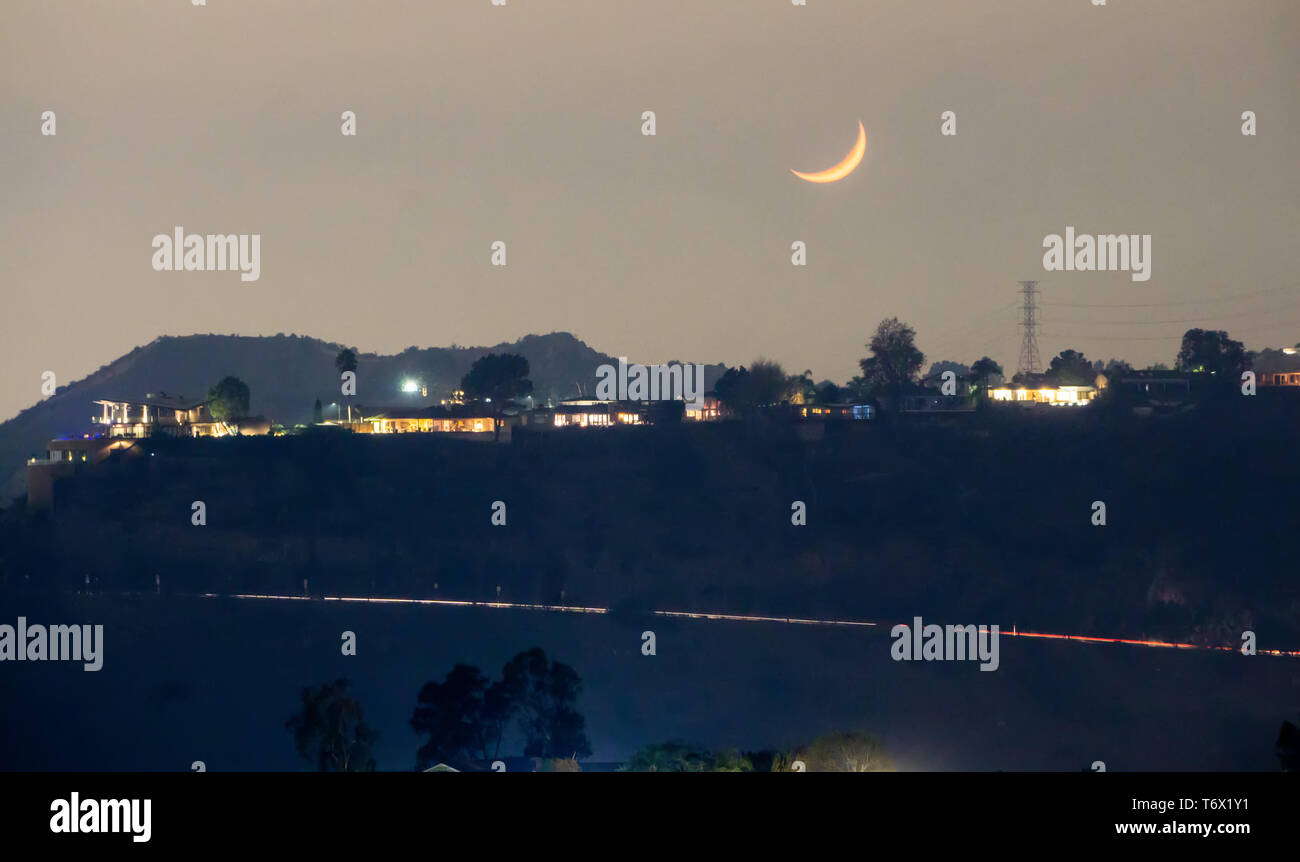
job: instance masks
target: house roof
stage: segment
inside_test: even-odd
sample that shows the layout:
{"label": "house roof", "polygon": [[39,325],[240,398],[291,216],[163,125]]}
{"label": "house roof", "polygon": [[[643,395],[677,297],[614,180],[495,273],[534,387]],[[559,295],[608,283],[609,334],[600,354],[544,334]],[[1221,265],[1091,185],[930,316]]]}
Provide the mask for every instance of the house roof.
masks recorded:
{"label": "house roof", "polygon": [[188,410],[208,404],[208,399],[196,399],[183,396],[172,396],[160,391],[158,394],[148,393],[143,399],[96,399],[91,403],[100,404],[126,404],[134,406],[144,406],[180,410]]}
{"label": "house roof", "polygon": [[1300,372],[1300,353],[1286,353],[1279,350],[1265,349],[1256,355],[1252,363],[1253,370],[1262,373],[1289,372]]}

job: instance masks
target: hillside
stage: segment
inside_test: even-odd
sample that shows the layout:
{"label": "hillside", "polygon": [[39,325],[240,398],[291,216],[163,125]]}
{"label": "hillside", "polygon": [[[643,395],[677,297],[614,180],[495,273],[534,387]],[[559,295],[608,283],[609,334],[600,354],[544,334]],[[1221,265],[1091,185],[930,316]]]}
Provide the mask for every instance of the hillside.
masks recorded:
{"label": "hillside", "polygon": [[[319,435],[231,440],[153,439],[141,444],[155,456],[119,459],[58,484],[53,517],[28,517],[16,509],[0,518],[0,579],[38,589],[75,590],[90,576],[96,591],[152,591],[160,573],[164,592],[297,594],[305,579],[320,593],[488,600],[500,593],[506,600],[634,609],[647,607],[822,618],[907,619],[916,613],[1080,634],[1233,644],[1245,628],[1258,631],[1261,645],[1300,648],[1300,595],[1291,571],[1300,549],[1292,484],[1300,463],[1292,441],[1300,404],[1287,393],[1268,393],[1232,406],[1147,421],[1106,411],[1025,418],[993,410],[958,429],[876,421],[835,427],[814,444],[783,422],[728,422],[515,435],[511,445],[494,446],[431,435]],[[494,500],[508,504],[508,522],[496,527],[489,518]],[[205,501],[207,522],[200,529],[190,521],[192,501]],[[790,523],[794,500],[807,503],[807,525]],[[1094,500],[1109,508],[1105,527],[1092,523]]]}
{"label": "hillside", "polygon": [[[104,366],[86,378],[58,388],[55,394],[0,425],[0,507],[25,489],[24,460],[43,451],[45,442],[54,437],[78,435],[89,432],[94,400],[104,398],[140,398],[151,392],[200,397],[223,376],[236,375],[251,387],[251,411],[286,425],[310,421],[316,397],[328,405],[339,393],[339,378],[333,362],[342,345],[300,335],[253,336],[209,335],[162,336]],[[359,353],[357,403],[374,405],[397,403],[399,382],[408,377],[420,378],[428,387],[431,401],[450,394],[476,359],[490,352],[517,352],[528,358],[536,394],[541,398],[576,397],[579,382],[588,395],[594,390],[596,367],[618,359],[597,351],[568,332],[554,332],[487,347],[410,348],[396,355]],[[721,374],[721,366],[706,367],[706,387]]]}

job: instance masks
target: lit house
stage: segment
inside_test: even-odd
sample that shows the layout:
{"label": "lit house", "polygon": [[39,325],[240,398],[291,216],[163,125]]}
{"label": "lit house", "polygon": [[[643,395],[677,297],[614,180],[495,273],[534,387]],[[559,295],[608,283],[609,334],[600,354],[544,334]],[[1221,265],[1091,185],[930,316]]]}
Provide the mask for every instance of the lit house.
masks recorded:
{"label": "lit house", "polygon": [[157,434],[194,437],[223,436],[228,434],[232,424],[240,435],[262,435],[270,433],[270,423],[263,417],[247,417],[232,423],[221,422],[213,419],[206,402],[160,392],[156,395],[150,393],[142,400],[99,400],[92,402],[100,407],[100,413],[91,417],[96,436],[139,438]]}
{"label": "lit house", "polygon": [[549,428],[569,428],[610,427],[616,425],[637,425],[648,424],[650,420],[645,406],[637,402],[590,399],[570,399],[549,407],[538,407],[529,414],[528,425],[535,430],[545,430]]}
{"label": "lit house", "polygon": [[503,421],[503,431],[508,432],[509,424],[501,412],[485,405],[454,405],[419,407],[354,408],[360,416],[359,420],[344,424],[359,433],[391,434],[398,433],[451,433],[495,435],[497,421]]}
{"label": "lit house", "polygon": [[1294,347],[1281,350],[1264,349],[1253,359],[1252,368],[1256,376],[1257,385],[1263,387],[1279,386],[1300,387],[1300,353]]}
{"label": "lit house", "polygon": [[[179,436],[199,436],[198,427],[218,424],[213,421],[204,401],[189,399],[160,392],[157,396],[151,393],[142,400],[99,400],[92,402],[100,407],[100,413],[91,417],[97,432],[112,437],[145,437],[155,433],[164,433]],[[206,433],[212,433],[210,429],[205,428]]]}
{"label": "lit house", "polygon": [[723,414],[723,408],[720,401],[714,393],[710,392],[703,395],[703,406],[698,409],[687,403],[684,414],[686,419],[692,421],[713,421],[721,418]]}
{"label": "lit house", "polygon": [[868,404],[838,403],[836,404],[823,404],[801,405],[796,408],[797,414],[800,418],[824,421],[861,420],[869,420],[873,418],[874,412],[873,406]]}
{"label": "lit house", "polygon": [[1037,384],[1004,385],[989,389],[989,395],[992,400],[1000,402],[1012,402],[1028,405],[1042,404],[1052,406],[1083,406],[1097,397],[1099,391],[1096,386],[1080,385],[1060,385],[1050,384],[1045,382]]}

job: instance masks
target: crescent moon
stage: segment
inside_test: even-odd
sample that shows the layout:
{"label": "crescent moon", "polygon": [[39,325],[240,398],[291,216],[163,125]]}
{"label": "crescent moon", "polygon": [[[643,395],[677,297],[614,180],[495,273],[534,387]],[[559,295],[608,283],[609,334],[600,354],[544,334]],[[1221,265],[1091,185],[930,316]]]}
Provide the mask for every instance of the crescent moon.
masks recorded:
{"label": "crescent moon", "polygon": [[839,163],[823,171],[807,173],[791,170],[794,175],[806,181],[816,183],[829,183],[838,181],[846,177],[856,169],[864,157],[866,150],[866,137],[863,125],[859,120],[859,130],[856,144],[847,156]]}

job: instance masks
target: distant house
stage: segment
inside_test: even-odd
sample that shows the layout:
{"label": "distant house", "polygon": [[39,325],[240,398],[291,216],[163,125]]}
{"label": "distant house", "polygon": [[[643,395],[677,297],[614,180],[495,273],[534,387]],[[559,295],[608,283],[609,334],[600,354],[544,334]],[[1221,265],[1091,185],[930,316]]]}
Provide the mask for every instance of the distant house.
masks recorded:
{"label": "distant house", "polygon": [[76,438],[51,440],[47,445],[46,458],[30,458],[27,463],[27,506],[30,511],[52,510],[54,501],[54,483],[56,479],[73,475],[81,468],[98,464],[117,452],[128,454],[139,454],[135,449],[136,440],[120,436],[116,438],[98,437]]}
{"label": "distant house", "polygon": [[894,398],[895,409],[901,414],[942,416],[946,415],[953,416],[974,413],[975,405],[973,397],[966,395],[945,395],[938,391],[914,384],[906,385]]}
{"label": "distant house", "polygon": [[862,403],[835,403],[833,404],[822,404],[800,405],[796,407],[796,413],[800,418],[819,421],[855,421],[871,420],[874,416],[874,409],[873,405]]}
{"label": "distant house", "polygon": [[96,434],[112,437],[140,438],[158,434],[194,437],[227,435],[229,426],[233,425],[241,435],[262,435],[270,432],[270,423],[263,417],[247,417],[232,423],[219,422],[211,416],[207,401],[174,396],[161,392],[157,394],[150,393],[140,400],[104,399],[92,402],[100,407],[99,415],[92,415],[91,420]]}
{"label": "distant house", "polygon": [[690,421],[714,421],[724,417],[725,410],[714,392],[706,392],[702,398],[703,405],[698,409],[687,404],[685,410],[685,418]]}
{"label": "distant house", "polygon": [[156,395],[151,393],[139,400],[97,400],[92,402],[100,407],[99,414],[90,417],[98,432],[112,437],[146,437],[158,432],[180,436],[194,436],[194,426],[213,423],[205,401],[160,393]]}
{"label": "distant house", "polygon": [[1263,387],[1281,386],[1286,387],[1300,387],[1300,352],[1293,348],[1286,348],[1282,350],[1265,349],[1256,355],[1252,363],[1252,369],[1256,376],[1256,385]]}
{"label": "distant house", "polygon": [[1026,406],[1043,405],[1059,407],[1074,407],[1086,405],[1097,397],[1107,381],[1105,377],[1099,375],[1092,385],[1063,385],[1052,382],[1044,375],[1028,375],[1019,382],[1012,384],[1005,383],[989,389],[989,398],[996,402],[1016,403]]}
{"label": "distant house", "polygon": [[338,424],[357,433],[378,434],[432,433],[453,435],[466,439],[507,442],[511,440],[512,429],[522,422],[520,411],[514,408],[499,409],[494,405],[476,402],[469,404],[443,404],[431,406],[361,407],[352,408],[353,420],[327,424]]}
{"label": "distant house", "polygon": [[526,422],[531,430],[546,430],[564,428],[598,428],[619,425],[641,425],[651,423],[648,408],[639,402],[591,399],[569,399],[548,407],[538,407],[529,413]]}
{"label": "distant house", "polygon": [[450,404],[425,407],[357,407],[352,411],[361,418],[349,423],[342,423],[359,433],[389,434],[410,433],[446,433],[495,435],[497,422],[502,421],[502,437],[508,437],[511,421],[500,411],[485,404],[466,405]]}
{"label": "distant house", "polygon": [[1179,407],[1190,402],[1193,394],[1193,375],[1186,372],[1167,370],[1141,370],[1131,372],[1117,379],[1116,383],[1127,396],[1154,407]]}

